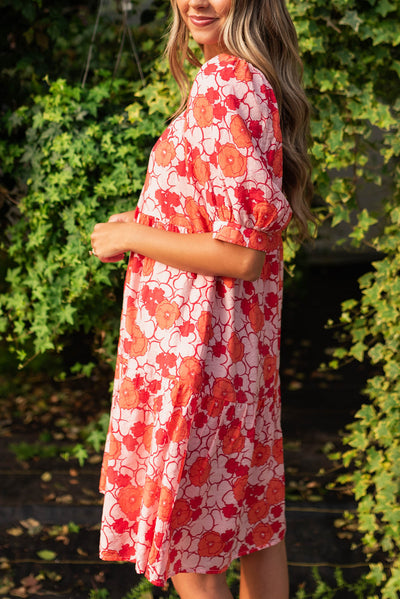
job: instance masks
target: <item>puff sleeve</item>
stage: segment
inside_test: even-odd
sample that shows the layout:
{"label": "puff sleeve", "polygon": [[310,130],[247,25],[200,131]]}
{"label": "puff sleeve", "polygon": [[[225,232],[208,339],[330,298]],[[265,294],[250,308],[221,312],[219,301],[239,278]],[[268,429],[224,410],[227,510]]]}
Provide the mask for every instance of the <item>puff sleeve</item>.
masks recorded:
{"label": "puff sleeve", "polygon": [[259,250],[267,251],[276,244],[277,239],[290,220],[291,209],[282,191],[282,143],[277,105],[273,90],[263,74],[243,60],[231,56],[219,55],[206,63],[197,75],[189,97],[185,127],[185,147],[187,176],[198,192],[200,200],[210,219],[214,238]]}

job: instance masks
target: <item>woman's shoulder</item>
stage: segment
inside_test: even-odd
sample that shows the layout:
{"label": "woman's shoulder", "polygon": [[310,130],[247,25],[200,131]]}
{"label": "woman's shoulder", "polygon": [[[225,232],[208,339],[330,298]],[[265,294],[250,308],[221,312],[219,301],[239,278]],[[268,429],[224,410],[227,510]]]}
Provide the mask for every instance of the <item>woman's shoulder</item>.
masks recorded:
{"label": "woman's shoulder", "polygon": [[190,96],[193,97],[200,94],[231,96],[242,97],[250,93],[259,96],[262,101],[269,98],[273,103],[277,103],[275,97],[272,87],[264,74],[256,67],[242,58],[227,54],[218,54],[203,64],[196,76]]}

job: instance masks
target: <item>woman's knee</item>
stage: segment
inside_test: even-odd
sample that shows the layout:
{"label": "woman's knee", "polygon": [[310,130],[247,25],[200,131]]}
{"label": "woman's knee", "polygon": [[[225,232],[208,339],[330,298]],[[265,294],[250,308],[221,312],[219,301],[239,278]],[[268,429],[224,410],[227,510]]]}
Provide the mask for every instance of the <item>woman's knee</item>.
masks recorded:
{"label": "woman's knee", "polygon": [[225,574],[208,574],[186,573],[181,573],[172,577],[172,581],[180,599],[207,599],[211,598],[222,599],[230,599],[232,596],[227,586]]}

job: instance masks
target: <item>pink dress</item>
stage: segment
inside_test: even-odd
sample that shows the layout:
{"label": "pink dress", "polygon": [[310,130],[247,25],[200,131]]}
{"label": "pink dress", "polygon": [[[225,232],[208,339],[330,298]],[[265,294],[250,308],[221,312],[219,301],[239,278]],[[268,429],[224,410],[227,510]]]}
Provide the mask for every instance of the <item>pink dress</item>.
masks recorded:
{"label": "pink dress", "polygon": [[180,572],[222,573],[236,557],[279,543],[285,534],[283,457],[280,418],[279,357],[283,261],[281,233],[290,220],[291,210],[281,190],[282,147],[277,104],[272,88],[262,73],[244,60],[222,54],[208,61],[198,73],[190,94],[187,110],[171,123],[152,150],[145,184],[136,211],[138,223],[183,234],[212,232],[216,239],[264,251],[266,259],[260,278],[253,283],[237,279],[199,275],[170,267],[137,254],[131,254],[126,277],[110,427],[106,445],[100,489],[105,493],[100,546],[101,559],[136,562],[136,569],[156,585],[164,585],[168,578]]}

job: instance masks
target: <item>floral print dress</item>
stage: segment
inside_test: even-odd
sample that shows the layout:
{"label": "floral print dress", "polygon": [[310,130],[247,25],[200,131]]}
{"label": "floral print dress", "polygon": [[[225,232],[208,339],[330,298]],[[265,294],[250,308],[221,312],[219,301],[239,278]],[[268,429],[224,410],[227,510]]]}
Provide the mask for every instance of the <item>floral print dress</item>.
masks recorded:
{"label": "floral print dress", "polygon": [[126,277],[110,427],[107,439],[100,488],[105,493],[100,545],[101,559],[136,562],[136,569],[156,585],[164,585],[168,578],[180,572],[215,573],[224,571],[235,558],[278,543],[285,534],[283,457],[280,418],[279,357],[283,262],[281,234],[291,218],[291,210],[281,189],[282,165],[282,144],[277,103],[272,88],[262,73],[244,60],[222,54],[208,61],[198,73],[190,94],[187,109],[171,123],[152,150],[145,184],[135,213],[138,223],[182,234],[212,232],[215,239],[265,251],[265,263],[260,278],[253,282],[221,277],[205,276],[173,268],[137,254],[131,254]]}

